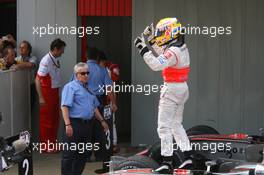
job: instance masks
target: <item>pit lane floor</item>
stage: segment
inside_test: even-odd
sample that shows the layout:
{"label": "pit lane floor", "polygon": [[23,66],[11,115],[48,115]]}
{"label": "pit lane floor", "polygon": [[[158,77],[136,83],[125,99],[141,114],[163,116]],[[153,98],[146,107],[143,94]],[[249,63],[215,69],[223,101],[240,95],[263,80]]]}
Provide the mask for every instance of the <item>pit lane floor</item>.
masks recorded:
{"label": "pit lane floor", "polygon": [[[61,173],[60,169],[61,167],[61,153],[53,154],[41,154],[37,152],[33,152],[33,169],[34,175],[60,175]],[[83,173],[83,175],[95,175],[97,174],[93,172],[96,170],[102,168],[102,162],[92,162],[90,163],[86,163],[85,169]],[[140,149],[132,147],[131,147],[127,144],[121,144],[123,145],[119,145],[122,147],[120,153],[117,155],[128,156],[132,155],[138,152],[141,148]],[[16,175],[18,174],[18,170],[17,165],[10,169],[6,172],[2,173],[0,173],[0,175]]]}
{"label": "pit lane floor", "polygon": [[[60,175],[61,161],[61,155],[60,153],[56,154],[44,154],[34,153],[33,156],[33,167],[34,175]],[[94,170],[99,169],[102,167],[102,163],[100,162],[90,162],[92,163],[87,163],[85,169],[83,173],[83,175],[95,175]],[[14,167],[13,167],[6,172],[0,174],[7,175],[15,175],[19,174],[17,172],[18,170],[17,165]]]}

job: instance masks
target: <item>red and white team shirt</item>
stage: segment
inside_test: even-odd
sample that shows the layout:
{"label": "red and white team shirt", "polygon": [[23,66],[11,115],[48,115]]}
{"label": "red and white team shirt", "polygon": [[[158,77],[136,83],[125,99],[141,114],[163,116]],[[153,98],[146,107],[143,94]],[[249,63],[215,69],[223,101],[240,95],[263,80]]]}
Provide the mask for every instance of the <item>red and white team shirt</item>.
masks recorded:
{"label": "red and white team shirt", "polygon": [[49,52],[49,53],[44,56],[41,61],[39,67],[37,74],[40,78],[43,78],[47,80],[48,81],[41,81],[41,85],[47,86],[51,86],[51,88],[59,88],[61,85],[61,80],[60,65],[58,60]]}

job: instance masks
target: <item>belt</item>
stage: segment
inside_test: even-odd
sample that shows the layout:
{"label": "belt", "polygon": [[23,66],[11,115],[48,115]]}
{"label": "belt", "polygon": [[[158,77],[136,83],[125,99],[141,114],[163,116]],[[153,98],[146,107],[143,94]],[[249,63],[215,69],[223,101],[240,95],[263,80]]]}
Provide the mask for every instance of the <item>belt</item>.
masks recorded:
{"label": "belt", "polygon": [[70,120],[79,122],[83,123],[88,124],[92,123],[93,120],[92,119],[88,119],[76,118],[70,118]]}

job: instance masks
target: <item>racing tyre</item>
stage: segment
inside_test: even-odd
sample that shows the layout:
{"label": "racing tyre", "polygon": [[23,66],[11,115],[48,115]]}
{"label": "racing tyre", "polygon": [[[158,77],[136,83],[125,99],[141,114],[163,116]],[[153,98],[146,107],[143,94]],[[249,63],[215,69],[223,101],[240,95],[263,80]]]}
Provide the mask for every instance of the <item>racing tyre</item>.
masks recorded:
{"label": "racing tyre", "polygon": [[219,132],[217,130],[209,126],[203,125],[197,125],[199,126],[195,126],[187,130],[186,132],[188,136],[196,135],[200,135],[213,134],[217,134],[218,136]]}
{"label": "racing tyre", "polygon": [[159,167],[158,163],[149,157],[141,155],[136,155],[134,156],[128,157],[127,160],[121,162],[116,166],[115,170],[122,170],[131,169],[144,168],[148,168],[155,169]]}

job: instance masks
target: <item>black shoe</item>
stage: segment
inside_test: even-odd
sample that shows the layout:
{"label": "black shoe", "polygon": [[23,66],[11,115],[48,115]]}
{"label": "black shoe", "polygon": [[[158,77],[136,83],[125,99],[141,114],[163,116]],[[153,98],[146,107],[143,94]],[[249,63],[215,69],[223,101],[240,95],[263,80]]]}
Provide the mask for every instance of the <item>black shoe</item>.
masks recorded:
{"label": "black shoe", "polygon": [[166,164],[162,164],[159,168],[155,169],[153,172],[157,174],[173,174],[173,170],[171,166]]}
{"label": "black shoe", "polygon": [[172,160],[172,156],[168,156],[170,157],[163,157],[163,161],[160,167],[154,170],[153,172],[159,174],[173,174],[173,169]]}

